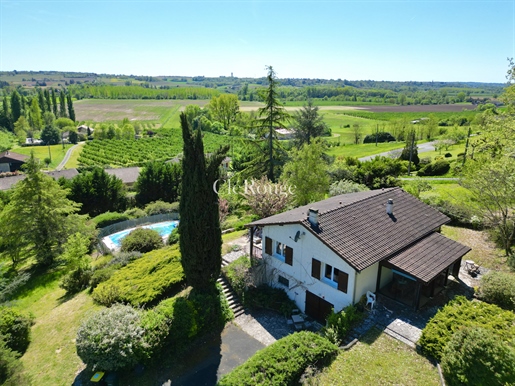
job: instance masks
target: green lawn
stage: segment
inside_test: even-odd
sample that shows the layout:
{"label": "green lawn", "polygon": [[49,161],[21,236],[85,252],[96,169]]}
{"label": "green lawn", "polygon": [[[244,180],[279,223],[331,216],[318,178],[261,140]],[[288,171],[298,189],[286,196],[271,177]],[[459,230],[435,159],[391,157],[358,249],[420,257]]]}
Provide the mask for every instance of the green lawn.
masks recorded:
{"label": "green lawn", "polygon": [[318,375],[314,384],[325,385],[421,385],[427,386],[434,385],[440,385],[439,376],[437,370],[430,361],[406,345],[394,339],[374,328],[370,331],[352,348],[348,351],[342,351],[331,365]]}
{"label": "green lawn", "polygon": [[71,385],[76,375],[84,366],[80,358],[76,355],[75,340],[77,330],[82,320],[100,307],[94,304],[90,296],[83,292],[69,299],[64,297],[65,291],[58,286],[60,281],[60,274],[55,271],[38,276],[26,290],[14,300],[14,305],[25,311],[32,312],[36,318],[36,322],[32,329],[32,339],[28,349],[21,359],[25,370],[32,378],[34,384],[45,386],[62,385]]}
{"label": "green lawn", "polygon": [[73,149],[71,154],[70,157],[65,165],[65,169],[77,168],[79,166],[78,159],[85,143],[86,142],[81,142]]}
{"label": "green lawn", "polygon": [[396,142],[391,142],[387,143],[380,143],[376,146],[375,144],[343,145],[330,147],[327,153],[332,156],[340,157],[344,157],[349,156],[358,158],[378,154],[384,152],[388,152],[397,149],[401,149],[404,147],[404,143]]}
{"label": "green lawn", "polygon": [[[42,162],[44,159],[49,157],[49,150],[50,148],[51,157],[52,161],[49,166],[49,169],[55,169],[63,159],[65,155],[67,150],[73,145],[69,144],[65,144],[64,150],[62,144],[56,144],[58,145],[42,146],[20,147],[13,148],[12,151],[21,154],[30,155],[33,150],[34,156]],[[45,165],[42,166],[45,167]]]}

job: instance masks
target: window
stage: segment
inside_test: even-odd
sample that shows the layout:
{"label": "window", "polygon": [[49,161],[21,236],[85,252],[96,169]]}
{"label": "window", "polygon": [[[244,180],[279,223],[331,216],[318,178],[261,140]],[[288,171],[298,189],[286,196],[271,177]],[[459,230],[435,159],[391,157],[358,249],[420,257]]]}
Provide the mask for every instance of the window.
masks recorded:
{"label": "window", "polygon": [[284,244],[280,243],[281,242],[276,242],[276,248],[275,252],[277,255],[284,256]]}
{"label": "window", "polygon": [[269,255],[272,255],[272,239],[268,238],[270,237],[265,237],[265,253]]}
{"label": "window", "polygon": [[312,258],[312,271],[311,273],[312,277],[316,278],[316,279],[320,280],[321,274],[321,263],[319,260]]}
{"label": "window", "polygon": [[289,280],[284,277],[280,275],[278,277],[278,283],[288,288],[289,288]]}
{"label": "window", "polygon": [[348,274],[328,264],[325,264],[323,281],[327,284],[332,286],[345,293],[347,293],[348,287]]}
{"label": "window", "polygon": [[293,249],[287,246],[285,246],[285,263],[289,265],[293,265]]}

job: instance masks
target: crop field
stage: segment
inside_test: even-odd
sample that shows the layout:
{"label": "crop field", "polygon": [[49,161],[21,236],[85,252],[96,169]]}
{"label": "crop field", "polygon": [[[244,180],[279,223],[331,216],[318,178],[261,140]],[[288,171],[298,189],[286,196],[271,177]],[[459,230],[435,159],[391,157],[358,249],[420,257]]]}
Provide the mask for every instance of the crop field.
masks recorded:
{"label": "crop field", "polygon": [[[182,152],[183,145],[182,134],[177,128],[176,130],[162,130],[157,136],[150,138],[149,137],[136,140],[98,140],[87,142],[78,158],[79,165],[88,166],[103,166],[118,167],[143,166],[150,160],[163,161],[170,160]],[[222,145],[227,144],[227,137],[210,133],[204,133],[204,148],[207,153],[215,151]]]}

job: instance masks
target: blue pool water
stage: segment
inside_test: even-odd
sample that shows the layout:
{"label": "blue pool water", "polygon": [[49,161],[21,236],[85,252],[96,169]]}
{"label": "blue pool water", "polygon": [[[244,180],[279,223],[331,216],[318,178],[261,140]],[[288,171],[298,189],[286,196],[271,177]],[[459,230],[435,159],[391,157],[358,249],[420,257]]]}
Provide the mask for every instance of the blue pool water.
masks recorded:
{"label": "blue pool water", "polygon": [[[173,229],[178,226],[179,221],[167,221],[164,222],[146,225],[141,227],[143,228],[156,230],[163,238],[169,236]],[[121,245],[121,240],[125,237],[132,231],[136,228],[131,228],[106,236],[103,240],[109,240],[112,245],[118,249]]]}

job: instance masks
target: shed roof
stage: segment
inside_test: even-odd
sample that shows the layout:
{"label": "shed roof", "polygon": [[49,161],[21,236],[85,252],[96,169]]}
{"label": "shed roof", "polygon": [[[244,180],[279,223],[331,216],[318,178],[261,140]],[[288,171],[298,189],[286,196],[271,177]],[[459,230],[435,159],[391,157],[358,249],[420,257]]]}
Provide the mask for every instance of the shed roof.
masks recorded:
{"label": "shed roof", "polygon": [[[388,188],[390,189],[377,190],[341,195],[250,223],[246,226],[283,225],[296,223],[301,224],[354,268],[360,271],[403,250],[432,233],[451,219],[399,188]],[[318,210],[318,226],[312,226],[308,219],[308,212],[310,208]],[[393,215],[386,214],[386,203],[389,199],[394,200]]]}
{"label": "shed roof", "polygon": [[425,283],[429,283],[432,280],[448,267],[471,250],[470,248],[450,239],[440,234],[435,232],[409,247],[388,259],[388,263],[397,268],[411,275]]}

